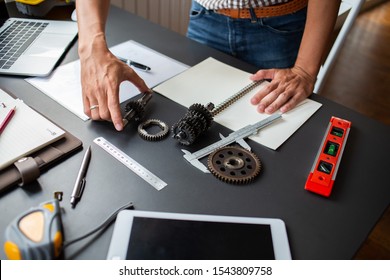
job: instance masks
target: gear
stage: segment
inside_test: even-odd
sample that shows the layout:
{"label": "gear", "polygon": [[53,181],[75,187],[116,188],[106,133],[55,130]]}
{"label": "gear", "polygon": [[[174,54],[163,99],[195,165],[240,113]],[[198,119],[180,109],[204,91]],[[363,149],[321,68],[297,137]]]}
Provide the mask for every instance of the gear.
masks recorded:
{"label": "gear", "polygon": [[174,135],[173,137],[178,140],[180,144],[187,145],[189,145],[194,142],[196,138],[196,134],[193,128],[187,123],[176,123],[172,128],[172,132]]}
{"label": "gear", "polygon": [[209,109],[202,105],[198,103],[195,103],[189,107],[189,111],[190,110],[197,112],[202,116],[204,117],[204,122],[207,130],[211,125],[212,124],[213,118],[212,114]]}
{"label": "gear", "polygon": [[[140,136],[144,139],[148,141],[159,141],[166,137],[167,136],[169,132],[169,128],[167,124],[159,120],[155,119],[150,119],[138,125],[138,132]],[[145,129],[150,127],[153,126],[157,126],[162,130],[154,134],[151,134]]]}
{"label": "gear", "polygon": [[208,108],[200,104],[197,103],[190,106],[187,112],[183,118],[176,124],[172,127],[173,137],[180,143],[184,145],[189,145],[193,143],[197,138],[200,135],[209,129],[211,125],[213,120],[213,116]]}
{"label": "gear", "polygon": [[133,117],[135,121],[139,121],[143,116],[145,111],[145,107],[140,102],[136,101],[130,101],[126,104],[125,109],[126,110],[124,111],[129,112],[132,110],[134,111],[134,113]]}
{"label": "gear", "polygon": [[253,153],[241,147],[237,147],[227,146],[218,149],[209,155],[208,160],[208,167],[211,173],[220,180],[227,183],[234,184],[247,184],[251,182],[260,172],[261,168],[261,163],[258,157]]}
{"label": "gear", "polygon": [[125,115],[123,119],[124,126],[126,126],[130,121],[134,120],[138,122],[139,121],[143,118],[145,112],[145,108],[148,103],[152,97],[152,95],[150,92],[146,92],[141,95],[143,96],[137,100],[132,100],[127,103],[125,107],[126,114]]}

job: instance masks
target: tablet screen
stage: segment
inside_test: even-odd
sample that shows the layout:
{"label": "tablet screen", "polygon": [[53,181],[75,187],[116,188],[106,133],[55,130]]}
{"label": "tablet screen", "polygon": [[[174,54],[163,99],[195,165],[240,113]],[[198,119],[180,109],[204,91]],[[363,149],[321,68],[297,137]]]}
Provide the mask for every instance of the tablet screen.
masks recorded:
{"label": "tablet screen", "polygon": [[291,259],[291,255],[288,240],[285,224],[281,219],[231,216],[192,214],[129,210],[123,210],[118,214],[106,259],[117,260],[131,259],[142,260],[252,260],[268,260]]}
{"label": "tablet screen", "polygon": [[144,217],[134,217],[126,258],[127,259],[167,259],[172,260],[176,259],[187,260],[191,259],[226,260],[270,260],[275,258],[270,227],[269,225],[238,223],[199,221],[192,221],[172,219],[163,219]]}

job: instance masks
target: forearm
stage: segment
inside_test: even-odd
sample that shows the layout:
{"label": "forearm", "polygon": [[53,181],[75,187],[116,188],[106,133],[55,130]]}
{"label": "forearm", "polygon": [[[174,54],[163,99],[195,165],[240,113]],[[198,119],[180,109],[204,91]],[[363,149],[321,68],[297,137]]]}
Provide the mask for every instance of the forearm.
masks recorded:
{"label": "forearm", "polygon": [[82,95],[85,114],[95,120],[104,120],[111,121],[119,132],[123,129],[123,122],[120,108],[119,91],[120,84],[124,81],[129,81],[135,85],[141,92],[150,92],[150,90],[142,79],[135,73],[133,69],[126,64],[122,62],[112,54],[108,48],[105,35],[105,25],[107,20],[110,0],[77,0],[76,4],[79,32],[79,53],[81,69],[81,77]]}
{"label": "forearm", "polygon": [[76,0],[76,8],[78,21],[79,35],[79,52],[80,58],[90,55],[93,48],[106,48],[105,26],[107,19],[110,2],[109,0]]}
{"label": "forearm", "polygon": [[338,13],[340,2],[340,0],[309,0],[308,7],[307,19],[304,32],[295,66],[306,72],[311,77],[315,80],[321,65],[323,55],[331,36]]}

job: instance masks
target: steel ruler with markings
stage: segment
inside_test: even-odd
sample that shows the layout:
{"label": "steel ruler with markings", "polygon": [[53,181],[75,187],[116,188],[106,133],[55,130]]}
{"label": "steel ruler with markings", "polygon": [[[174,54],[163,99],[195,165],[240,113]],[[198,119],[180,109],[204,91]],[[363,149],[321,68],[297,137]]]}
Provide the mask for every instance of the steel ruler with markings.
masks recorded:
{"label": "steel ruler with markings", "polygon": [[94,144],[95,143],[128,168],[155,188],[155,189],[160,190],[164,188],[167,184],[162,180],[136,161],[129,156],[111,143],[103,137],[99,137],[94,140]]}

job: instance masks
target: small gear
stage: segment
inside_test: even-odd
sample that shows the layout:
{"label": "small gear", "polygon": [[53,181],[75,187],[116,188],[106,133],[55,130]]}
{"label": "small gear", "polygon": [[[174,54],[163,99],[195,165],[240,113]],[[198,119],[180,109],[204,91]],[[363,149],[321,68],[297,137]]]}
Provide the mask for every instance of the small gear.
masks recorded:
{"label": "small gear", "polygon": [[172,132],[174,136],[173,137],[178,140],[180,144],[187,145],[189,145],[194,142],[196,138],[196,134],[193,128],[189,124],[185,122],[181,122],[176,124],[172,126]]}
{"label": "small gear", "polygon": [[132,110],[134,111],[134,113],[133,117],[135,121],[139,121],[143,116],[145,111],[145,106],[139,102],[137,101],[130,101],[126,104],[125,109],[126,110],[124,111],[129,112]]}
{"label": "small gear", "polygon": [[[166,137],[167,136],[169,132],[169,128],[167,124],[159,120],[155,119],[149,119],[142,123],[138,126],[138,132],[140,136],[144,139],[148,141],[159,141]],[[157,126],[162,130],[154,134],[149,133],[146,129],[150,127],[153,126]]]}
{"label": "small gear", "polygon": [[209,155],[208,160],[208,167],[211,173],[220,180],[227,183],[234,184],[247,184],[251,182],[260,172],[261,168],[261,163],[258,157],[253,153],[241,147],[236,147],[228,146],[220,148]]}
{"label": "small gear", "polygon": [[128,123],[133,120],[137,122],[141,120],[145,114],[145,110],[146,106],[152,97],[152,96],[151,92],[144,92],[140,98],[136,100],[131,100],[126,104],[125,109],[126,113],[123,118],[123,123],[126,127]]}

